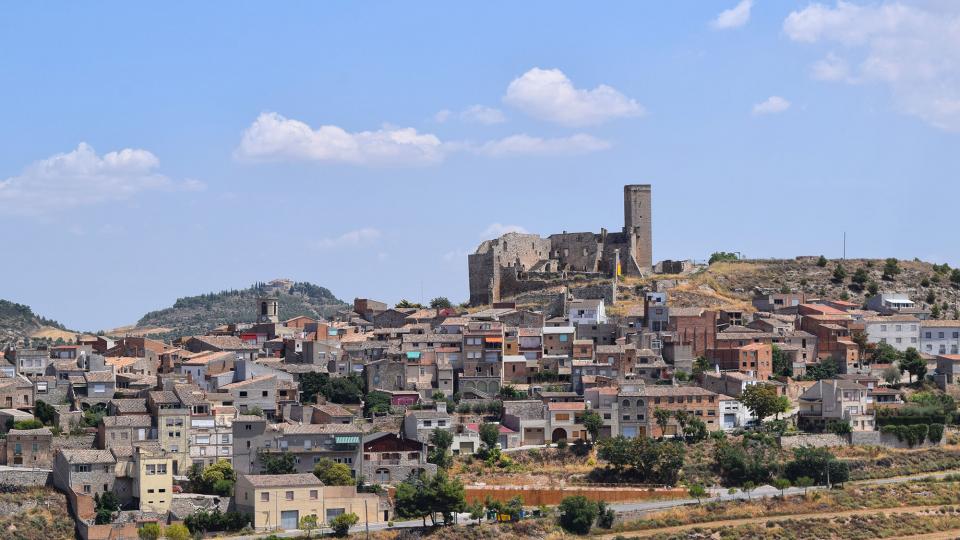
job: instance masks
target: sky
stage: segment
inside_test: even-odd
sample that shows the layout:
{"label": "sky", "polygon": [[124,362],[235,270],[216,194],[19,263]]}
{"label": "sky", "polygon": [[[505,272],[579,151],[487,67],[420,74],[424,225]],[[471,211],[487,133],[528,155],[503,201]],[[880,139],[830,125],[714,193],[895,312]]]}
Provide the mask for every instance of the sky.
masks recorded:
{"label": "sky", "polygon": [[146,312],[171,305],[177,297],[232,288],[281,277],[324,285],[347,302],[358,296],[386,300],[468,299],[467,256],[483,240],[511,230],[537,232],[618,230],[623,223],[622,185],[652,183],[654,259],[706,259],[713,250],[738,251],[748,257],[841,256],[845,231],[847,257],[899,257],[960,265],[957,202],[960,196],[960,3],[950,1],[844,2],[699,0],[683,2],[191,2],[3,3],[0,9],[0,297],[24,303],[74,329],[95,330],[133,323]]}

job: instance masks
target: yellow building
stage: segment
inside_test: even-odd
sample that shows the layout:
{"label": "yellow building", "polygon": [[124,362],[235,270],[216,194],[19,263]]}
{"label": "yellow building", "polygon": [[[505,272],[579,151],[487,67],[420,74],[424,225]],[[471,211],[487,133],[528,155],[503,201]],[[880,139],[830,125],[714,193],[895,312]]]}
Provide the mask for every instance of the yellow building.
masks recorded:
{"label": "yellow building", "polygon": [[326,524],[339,514],[354,513],[359,517],[359,524],[384,522],[390,519],[389,509],[381,509],[379,495],[357,492],[355,486],[326,486],[312,474],[288,474],[284,475],[240,475],[235,488],[235,502],[238,511],[253,515],[254,528],[258,530],[290,530],[299,528],[299,520],[306,515],[316,515],[320,524]]}
{"label": "yellow building", "polygon": [[167,513],[171,505],[173,486],[173,460],[170,453],[154,446],[135,447],[134,454],[134,466],[136,473],[133,480],[133,495],[139,498],[139,510],[145,512]]}

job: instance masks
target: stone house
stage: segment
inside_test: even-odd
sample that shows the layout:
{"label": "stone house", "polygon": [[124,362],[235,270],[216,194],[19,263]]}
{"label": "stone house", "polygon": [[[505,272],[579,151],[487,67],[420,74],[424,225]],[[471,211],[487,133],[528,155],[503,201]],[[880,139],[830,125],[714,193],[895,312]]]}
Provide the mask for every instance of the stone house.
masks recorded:
{"label": "stone house", "polygon": [[423,442],[428,442],[431,434],[433,430],[438,428],[452,432],[454,427],[453,418],[446,410],[446,403],[441,401],[436,404],[436,410],[410,410],[406,411],[403,421],[402,430],[405,438],[417,440]]}
{"label": "stone house", "polygon": [[97,428],[96,444],[98,448],[109,449],[120,446],[129,446],[133,443],[155,439],[155,432],[152,426],[152,417],[148,415],[126,415],[122,416],[104,416]]}
{"label": "stone house", "polygon": [[195,353],[206,351],[212,351],[216,352],[225,351],[230,351],[234,353],[237,361],[243,360],[252,361],[256,359],[259,347],[245,342],[236,336],[193,336],[183,340],[183,347],[189,351]]}
{"label": "stone house", "polygon": [[545,443],[545,430],[547,426],[544,401],[538,400],[515,400],[503,402],[502,424],[506,426],[520,434],[521,445],[541,445]]}
{"label": "stone house", "polygon": [[939,387],[943,390],[956,385],[960,382],[960,355],[939,355],[937,358],[937,367],[934,373],[934,378]]}
{"label": "stone house", "polygon": [[5,465],[19,467],[52,468],[53,458],[51,449],[53,436],[50,428],[44,427],[42,428],[22,430],[12,429],[7,432],[6,439]]}
{"label": "stone house", "polygon": [[696,357],[704,355],[706,350],[714,348],[717,330],[717,312],[698,307],[687,308],[669,307],[669,315],[668,330],[672,338],[672,342],[683,345],[690,345],[692,349],[692,355]]}
{"label": "stone house", "polygon": [[772,345],[765,343],[751,343],[746,345],[728,349],[713,349],[708,352],[708,358],[714,362],[721,371],[738,371],[760,380],[766,380],[773,374],[772,357]]}
{"label": "stone house", "polygon": [[278,410],[278,382],[275,375],[261,375],[244,380],[227,384],[218,389],[230,393],[233,398],[233,403],[242,414],[254,408],[259,408],[269,418],[274,418]]}
{"label": "stone house", "polygon": [[189,450],[191,415],[191,409],[183,403],[174,390],[150,391],[147,398],[148,407],[155,421],[158,445],[164,450],[172,454],[173,458],[172,469],[174,475],[184,474],[191,464]]}
{"label": "stone house", "polygon": [[[621,402],[621,415],[631,415],[631,420],[637,427],[637,436],[647,436],[656,438],[662,436],[676,436],[680,432],[675,418],[671,417],[664,432],[656,422],[655,410],[659,408],[673,412],[685,410],[705,424],[708,431],[714,431],[719,428],[718,414],[719,408],[718,394],[697,386],[677,386],[641,385],[635,388],[623,388],[618,397]],[[622,417],[623,424],[629,421]]]}
{"label": "stone house", "polygon": [[428,447],[426,443],[413,439],[403,438],[393,433],[380,432],[364,435],[362,448],[363,456],[360,474],[369,483],[385,485],[391,485],[405,480],[412,473],[416,472],[421,473],[436,474],[437,465],[427,462]]}
{"label": "stone house", "polygon": [[53,472],[53,481],[55,486],[62,491],[72,490],[80,494],[92,496],[113,490],[116,477],[115,465],[116,460],[110,450],[62,448],[57,451],[54,459]]}
{"label": "stone house", "polygon": [[571,357],[573,352],[575,337],[575,326],[560,326],[558,327],[545,327],[542,329],[543,339],[543,354],[548,355],[564,356]]}
{"label": "stone house", "polygon": [[34,383],[22,375],[12,377],[0,377],[0,408],[11,409],[13,408],[27,410],[32,410],[34,403]]}
{"label": "stone house", "polygon": [[70,377],[69,399],[79,408],[84,409],[91,406],[100,405],[106,406],[113,397],[116,391],[116,379],[114,373],[108,369],[101,371],[86,371],[80,377],[74,376]]}

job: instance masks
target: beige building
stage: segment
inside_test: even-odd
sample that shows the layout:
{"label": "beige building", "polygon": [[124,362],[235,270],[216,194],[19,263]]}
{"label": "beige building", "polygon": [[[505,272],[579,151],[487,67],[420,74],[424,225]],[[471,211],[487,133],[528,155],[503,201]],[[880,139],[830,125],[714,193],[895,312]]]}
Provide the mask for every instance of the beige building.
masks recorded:
{"label": "beige building", "polygon": [[139,510],[145,512],[166,513],[170,508],[173,490],[173,460],[171,454],[158,447],[136,447],[134,453],[134,468],[136,472],[133,483],[133,494],[139,498]]}
{"label": "beige building", "polygon": [[338,515],[345,513],[353,513],[359,517],[359,523],[381,523],[390,519],[389,509],[381,509],[379,495],[356,492],[356,486],[326,486],[312,474],[288,474],[284,475],[240,475],[235,488],[235,503],[238,511],[252,514],[254,528],[258,530],[290,530],[299,528],[300,519],[305,516],[316,515],[320,524],[327,524]]}

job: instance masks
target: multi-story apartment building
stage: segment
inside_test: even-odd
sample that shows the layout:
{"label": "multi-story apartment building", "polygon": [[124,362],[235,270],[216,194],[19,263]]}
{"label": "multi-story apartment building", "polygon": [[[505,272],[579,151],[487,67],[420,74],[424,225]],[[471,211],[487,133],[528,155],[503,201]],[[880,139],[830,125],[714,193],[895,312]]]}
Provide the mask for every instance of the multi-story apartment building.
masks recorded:
{"label": "multi-story apartment building", "polygon": [[920,351],[932,355],[953,355],[960,354],[960,320],[923,320],[920,324]]}
{"label": "multi-story apartment building", "polygon": [[172,455],[173,475],[184,474],[191,464],[189,447],[191,419],[191,409],[183,403],[174,391],[153,391],[148,394],[148,407],[156,422],[157,438],[160,447]]}
{"label": "multi-story apartment building", "polygon": [[921,320],[911,315],[891,315],[889,316],[865,317],[863,321],[868,340],[873,343],[882,343],[887,344],[900,351],[905,351],[911,347],[919,351],[921,347],[920,342],[921,333],[920,328]]}

